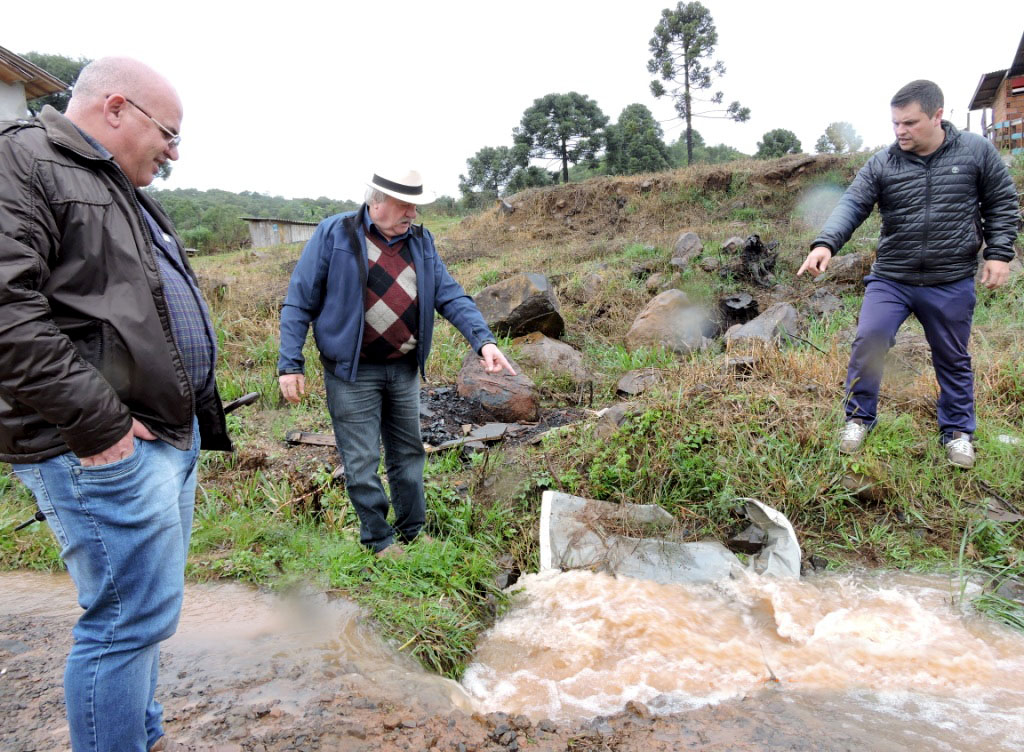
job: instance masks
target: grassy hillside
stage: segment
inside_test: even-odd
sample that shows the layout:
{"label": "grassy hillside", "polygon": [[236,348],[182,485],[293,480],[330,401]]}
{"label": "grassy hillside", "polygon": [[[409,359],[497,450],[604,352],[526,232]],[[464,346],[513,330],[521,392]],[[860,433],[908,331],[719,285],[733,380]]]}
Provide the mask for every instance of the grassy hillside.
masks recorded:
{"label": "grassy hillside", "polygon": [[[585,390],[547,374],[533,373],[547,407],[600,408],[616,401],[615,383],[627,369],[658,368],[662,381],[635,400],[636,412],[611,439],[596,437],[592,420],[553,435],[538,446],[502,447],[465,461],[457,451],[431,456],[427,466],[428,530],[437,542],[413,545],[406,561],[377,561],[359,548],[356,520],[342,488],[331,479],[332,451],[309,447],[288,448],[282,440],[286,430],[329,431],[320,375],[311,368],[309,397],[298,409],[282,406],[276,387],[277,312],[298,247],[204,257],[195,264],[209,286],[221,347],[219,381],[225,400],[256,390],[261,400],[229,417],[238,452],[204,457],[189,574],[198,579],[228,577],[280,588],[304,580],[361,601],[396,644],[436,670],[456,677],[504,599],[494,579],[502,570],[535,570],[540,492],[547,487],[600,499],[660,504],[675,515],[686,538],[722,538],[743,527],[740,497],[754,497],[780,509],[794,522],[809,562],[828,568],[868,566],[949,571],[956,581],[977,575],[991,586],[1024,573],[1024,523],[1000,521],[997,508],[1024,510],[1024,446],[1002,443],[999,435],[1024,436],[1021,304],[1024,278],[997,292],[980,291],[972,346],[977,377],[978,461],[973,473],[948,468],[935,434],[933,371],[920,349],[908,348],[884,382],[881,421],[860,457],[840,457],[834,437],[843,420],[839,401],[860,294],[839,290],[843,307],[827,317],[807,313],[807,300],[820,283],[794,277],[830,198],[850,181],[863,156],[739,162],[647,176],[608,178],[526,192],[511,198],[511,214],[495,208],[457,223],[427,218],[450,268],[471,294],[517,271],[545,272],[556,285],[568,327],[564,339],[581,351],[595,381]],[[684,229],[699,233],[706,257],[731,258],[721,247],[729,237],[755,234],[780,244],[775,288],[763,289],[693,264],[668,282],[711,307],[722,295],[748,291],[763,305],[785,299],[806,313],[798,340],[780,350],[757,351],[751,368],[738,373],[728,359],[749,352],[727,352],[719,345],[685,358],[658,350],[626,351],[622,339],[636,315],[655,293],[631,273],[637,263],[671,276],[672,245]],[[0,472],[0,566],[45,568],[58,567],[57,549],[43,525],[11,536],[8,525],[32,515],[30,497],[7,475]],[[428,373],[430,384],[452,383],[467,347],[452,327],[440,321]],[[1023,627],[1019,604],[992,594],[976,605]],[[871,251],[879,223],[873,215],[849,243],[852,250]],[[593,272],[603,277],[597,292],[583,288]],[[316,364],[315,349],[307,343],[307,361]]]}

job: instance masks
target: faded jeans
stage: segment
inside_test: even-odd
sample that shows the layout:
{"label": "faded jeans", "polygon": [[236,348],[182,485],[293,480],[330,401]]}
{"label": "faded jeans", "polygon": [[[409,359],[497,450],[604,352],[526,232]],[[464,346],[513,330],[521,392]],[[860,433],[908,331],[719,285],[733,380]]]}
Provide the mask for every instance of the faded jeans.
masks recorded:
{"label": "faded jeans", "polygon": [[192,448],[183,452],[164,442],[135,439],[133,455],[107,465],[83,467],[72,452],[31,464],[14,464],[15,473],[29,487],[62,549],[60,553],[76,586],[79,604],[85,610],[72,630],[74,642],[65,666],[64,689],[73,752],[146,752],[162,735],[162,707],[154,698],[159,664],[159,643],[175,633],[184,592],[184,567],[192,526],[199,438],[194,426]]}
{"label": "faded jeans", "polygon": [[[403,541],[410,541],[417,536],[425,521],[425,507],[423,474],[425,455],[421,439],[419,417],[419,375],[415,358],[407,357],[386,363],[359,363],[356,381],[348,383],[326,370],[324,376],[328,406],[340,455],[344,464],[347,491],[360,522],[360,542],[374,551],[380,551],[393,543],[396,536]],[[395,516],[393,528],[387,521],[389,501],[378,473],[381,444],[384,448],[387,477]]]}

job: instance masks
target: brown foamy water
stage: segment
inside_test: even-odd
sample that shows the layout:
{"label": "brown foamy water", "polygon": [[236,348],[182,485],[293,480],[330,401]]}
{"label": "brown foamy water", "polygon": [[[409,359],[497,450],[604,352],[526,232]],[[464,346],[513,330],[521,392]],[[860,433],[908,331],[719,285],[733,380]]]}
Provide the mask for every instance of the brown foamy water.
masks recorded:
{"label": "brown foamy water", "polygon": [[535,718],[569,719],[615,713],[631,700],[644,702],[657,712],[679,711],[757,694],[766,689],[827,713],[844,712],[916,723],[936,748],[968,749],[974,736],[994,734],[994,749],[1024,749],[1024,636],[980,617],[966,616],[951,605],[959,586],[947,578],[895,575],[823,577],[792,581],[753,577],[704,586],[666,585],[581,571],[524,576],[509,612],[483,638],[462,683],[483,709],[523,713]]}

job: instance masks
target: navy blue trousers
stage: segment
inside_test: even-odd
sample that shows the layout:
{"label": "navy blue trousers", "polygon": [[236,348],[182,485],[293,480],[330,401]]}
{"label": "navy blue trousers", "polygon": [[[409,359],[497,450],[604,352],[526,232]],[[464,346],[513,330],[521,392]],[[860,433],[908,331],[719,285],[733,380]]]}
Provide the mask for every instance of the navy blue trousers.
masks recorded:
{"label": "navy blue trousers", "polygon": [[911,313],[921,322],[932,353],[932,361],[940,391],[937,403],[939,429],[944,441],[955,431],[973,434],[976,428],[973,375],[968,345],[975,302],[975,280],[970,277],[945,285],[927,286],[908,285],[869,275],[860,314],[856,339],[853,343],[845,387],[847,419],[858,418],[871,427],[877,421],[877,406],[885,356],[894,341],[899,328]]}

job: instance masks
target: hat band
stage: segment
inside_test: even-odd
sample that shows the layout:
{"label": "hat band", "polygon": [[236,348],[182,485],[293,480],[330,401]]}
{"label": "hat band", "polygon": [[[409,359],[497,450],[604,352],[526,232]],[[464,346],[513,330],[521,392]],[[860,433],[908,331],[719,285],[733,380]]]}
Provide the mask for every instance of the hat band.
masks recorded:
{"label": "hat band", "polygon": [[417,196],[423,194],[423,189],[422,185],[416,186],[410,186],[391,181],[374,174],[372,182],[379,187],[390,190],[409,195]]}

